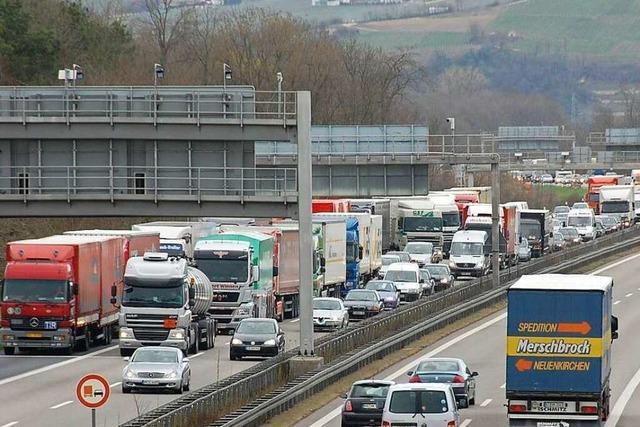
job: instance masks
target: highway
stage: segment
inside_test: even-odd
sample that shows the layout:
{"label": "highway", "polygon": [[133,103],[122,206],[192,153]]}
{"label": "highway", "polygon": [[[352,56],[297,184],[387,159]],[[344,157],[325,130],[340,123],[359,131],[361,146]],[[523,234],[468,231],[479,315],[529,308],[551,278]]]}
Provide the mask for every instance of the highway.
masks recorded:
{"label": "highway", "polygon": [[[121,391],[121,372],[126,363],[120,356],[117,345],[108,347],[99,347],[86,354],[70,356],[54,356],[41,354],[8,356],[0,355],[0,399],[2,403],[0,411],[0,427],[78,426],[91,424],[91,411],[76,401],[75,386],[80,377],[88,373],[100,373],[110,381],[112,394],[106,406],[97,410],[97,426],[106,427],[116,426],[154,408],[177,398],[176,394],[146,392],[124,395]],[[263,359],[236,361],[230,362],[228,351],[231,336],[221,335],[216,338],[214,349],[189,356],[191,360],[192,376],[191,390],[195,390],[259,363]],[[299,324],[295,319],[282,322],[288,348],[297,347],[299,339]]]}
{"label": "highway", "polygon": [[[461,427],[494,427],[507,425],[505,402],[505,357],[506,313],[502,311],[485,318],[450,336],[433,344],[414,356],[392,366],[375,378],[407,382],[406,372],[412,369],[416,361],[424,357],[462,357],[471,369],[479,372],[476,405],[461,411]],[[614,314],[620,318],[620,338],[614,342],[611,385],[612,389],[612,414],[605,427],[637,427],[640,423],[640,390],[636,389],[640,381],[640,341],[637,327],[640,323],[640,282],[638,278],[640,271],[640,254],[613,263],[593,272],[597,274],[612,276],[614,280]],[[335,399],[330,403],[299,422],[295,427],[329,427],[340,426],[341,399]]]}

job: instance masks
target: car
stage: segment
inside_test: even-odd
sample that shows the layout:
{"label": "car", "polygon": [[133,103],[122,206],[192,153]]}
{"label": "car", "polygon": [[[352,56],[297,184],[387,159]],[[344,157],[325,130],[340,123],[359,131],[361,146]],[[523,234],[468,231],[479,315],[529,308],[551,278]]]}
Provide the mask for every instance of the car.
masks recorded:
{"label": "car", "polygon": [[460,426],[460,416],[457,403],[451,386],[446,384],[428,383],[430,384],[397,384],[390,386],[385,403],[382,415],[382,427],[402,426],[452,427]]}
{"label": "car", "polygon": [[563,234],[558,231],[553,233],[550,237],[549,242],[551,251],[554,252],[559,251],[565,248],[566,244]]}
{"label": "car", "polygon": [[468,405],[474,405],[476,400],[476,378],[479,373],[470,371],[464,361],[458,358],[427,358],[418,361],[413,370],[407,373],[410,383],[435,383],[450,384],[453,389],[456,400],[462,408]]}
{"label": "car", "polygon": [[379,294],[375,290],[361,289],[354,289],[349,291],[344,300],[344,304],[349,313],[349,319],[353,320],[358,319],[365,319],[378,314],[383,310],[384,304]]}
{"label": "car", "polygon": [[426,264],[423,269],[428,270],[435,283],[434,291],[441,291],[449,288],[454,285],[455,279],[448,266],[444,264]]}
{"label": "car", "polygon": [[550,184],[554,183],[554,179],[552,175],[548,174],[543,174],[541,177],[540,182],[544,184]]}
{"label": "car", "polygon": [[128,363],[123,370],[121,387],[123,393],[129,393],[133,390],[153,389],[160,390],[170,390],[179,394],[189,390],[190,386],[191,372],[189,360],[180,349],[169,347],[141,347],[135,350],[131,357],[124,358]]}
{"label": "car", "polygon": [[377,291],[383,301],[383,309],[393,309],[397,308],[400,304],[400,293],[392,281],[384,280],[371,280],[365,285],[365,289]]}
{"label": "car", "polygon": [[387,270],[389,266],[390,265],[394,263],[401,262],[401,259],[399,255],[395,255],[391,254],[391,255],[387,253],[387,254],[382,255],[382,265],[378,273],[378,277],[383,278],[386,273]]}
{"label": "car", "polygon": [[420,281],[422,289],[422,296],[426,296],[435,293],[435,280],[427,269],[420,269],[419,271],[420,277]]}
{"label": "car", "polygon": [[411,257],[409,253],[405,251],[390,251],[385,254],[386,255],[395,255],[399,257],[400,258],[400,262],[411,262]]}
{"label": "car", "polygon": [[557,219],[553,219],[552,222],[552,230],[554,233],[558,231],[560,228],[564,226],[564,222]]}
{"label": "car", "polygon": [[583,241],[578,231],[575,227],[562,227],[559,231],[563,237],[565,242],[566,247],[569,247],[578,245]]}
{"label": "car", "polygon": [[341,396],[345,401],[342,407],[342,426],[380,426],[382,419],[382,415],[389,387],[396,383],[392,381],[374,380],[361,380],[353,383],[348,393]]}
{"label": "car", "polygon": [[572,205],[571,210],[580,209],[590,209],[587,203],[585,202],[577,202]]}
{"label": "car", "polygon": [[244,357],[271,357],[277,355],[285,350],[285,336],[275,319],[263,318],[248,318],[240,321],[237,328],[235,329],[233,337],[230,343],[230,360],[240,360]]}
{"label": "car", "polygon": [[527,239],[523,237],[522,239],[521,237],[520,243],[518,247],[518,255],[519,261],[530,261],[532,256],[531,249],[529,245],[529,243]]}
{"label": "car", "polygon": [[349,322],[349,317],[348,310],[341,299],[329,297],[318,297],[313,299],[313,320],[314,330],[335,329],[341,329],[347,327]]}
{"label": "car", "polygon": [[384,280],[388,280],[392,281],[400,292],[401,301],[414,301],[420,298],[423,290],[421,280],[419,267],[414,263],[404,262],[392,264],[385,275]]}
{"label": "car", "polygon": [[603,236],[606,234],[606,230],[604,225],[601,219],[596,218],[596,228],[595,226],[596,234],[596,238],[598,238]]}
{"label": "car", "polygon": [[610,216],[606,215],[599,215],[597,216],[596,217],[596,221],[600,220],[604,228],[606,233],[610,233],[619,230],[619,225],[615,218],[615,217]]}
{"label": "car", "polygon": [[429,242],[410,242],[405,246],[404,251],[410,254],[410,261],[416,263],[420,266],[433,261],[436,255],[433,244]]}

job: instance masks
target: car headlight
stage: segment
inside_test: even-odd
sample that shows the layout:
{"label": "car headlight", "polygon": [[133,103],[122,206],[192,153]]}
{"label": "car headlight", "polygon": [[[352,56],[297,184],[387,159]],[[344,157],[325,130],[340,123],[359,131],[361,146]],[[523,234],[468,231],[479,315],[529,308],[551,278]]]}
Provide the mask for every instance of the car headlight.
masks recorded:
{"label": "car headlight", "polygon": [[270,340],[266,340],[264,343],[265,346],[275,346],[276,344],[276,343],[275,339],[268,339]]}
{"label": "car headlight", "polygon": [[119,338],[122,339],[130,339],[134,338],[133,330],[132,330],[128,328],[121,328],[119,332]]}
{"label": "car headlight", "polygon": [[231,342],[232,345],[242,345],[242,341],[240,339],[234,338],[233,338]]}
{"label": "car headlight", "polygon": [[170,379],[174,379],[177,378],[178,374],[177,371],[171,371],[170,373],[165,376]]}
{"label": "car headlight", "polygon": [[247,316],[251,314],[252,309],[252,305],[250,304],[244,304],[240,306],[239,307],[236,311],[236,315],[243,316]]}
{"label": "car headlight", "polygon": [[455,268],[456,265],[454,261],[452,260],[450,260],[449,263],[448,262],[450,268]]}
{"label": "car headlight", "polygon": [[129,379],[134,378],[135,378],[135,373],[132,371],[128,369],[127,369],[125,373],[125,377]]}
{"label": "car headlight", "polygon": [[172,329],[169,334],[169,339],[176,339],[181,340],[185,338],[185,335],[183,330],[179,329]]}
{"label": "car headlight", "polygon": [[444,284],[448,283],[449,279],[447,278],[442,278],[441,281],[441,283],[445,283]]}

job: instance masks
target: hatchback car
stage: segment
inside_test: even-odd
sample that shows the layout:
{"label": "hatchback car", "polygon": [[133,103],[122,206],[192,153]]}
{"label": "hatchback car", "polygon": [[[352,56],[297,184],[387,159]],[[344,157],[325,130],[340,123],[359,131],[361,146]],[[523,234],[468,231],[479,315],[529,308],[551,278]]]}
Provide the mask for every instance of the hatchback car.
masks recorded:
{"label": "hatchback car", "polygon": [[573,246],[578,245],[583,241],[579,234],[577,229],[574,227],[565,227],[558,230],[564,238],[565,244],[567,248]]}
{"label": "hatchback car", "polygon": [[476,382],[477,372],[471,372],[462,359],[452,358],[428,358],[419,361],[414,369],[408,373],[410,383],[439,383],[451,385],[457,402],[463,408],[469,405],[474,405],[476,400]]}
{"label": "hatchback car", "polygon": [[552,252],[556,252],[561,250],[565,248],[566,244],[565,239],[563,235],[560,231],[557,231],[552,234],[549,239],[549,244]]}
{"label": "hatchback car", "polygon": [[439,291],[450,288],[454,285],[454,277],[451,272],[448,266],[444,264],[426,264],[423,269],[428,270],[431,276],[435,283],[435,291]]}
{"label": "hatchback car", "polygon": [[429,383],[431,384],[398,384],[390,386],[385,403],[382,418],[382,427],[404,426],[453,427],[460,426],[460,417],[452,387],[446,384]]}
{"label": "hatchback car", "polygon": [[245,357],[271,357],[277,355],[285,350],[285,337],[283,332],[275,319],[259,318],[251,318],[247,319],[242,319],[235,331],[233,337],[230,343],[230,360],[237,360]]}
{"label": "hatchback car", "polygon": [[340,329],[348,326],[349,319],[348,310],[344,305],[342,300],[338,298],[323,297],[313,298],[313,320],[314,330],[335,329]]}
{"label": "hatchback car", "polygon": [[342,426],[379,426],[381,423],[383,411],[389,387],[395,383],[391,381],[371,380],[362,380],[354,382],[348,393],[341,397],[346,400],[342,408]]}
{"label": "hatchback car", "polygon": [[375,290],[361,289],[355,289],[349,291],[345,298],[344,303],[345,306],[348,310],[350,320],[361,319],[365,319],[373,316],[379,313],[383,308],[383,302],[379,294]]}
{"label": "hatchback car", "polygon": [[123,370],[122,377],[122,393],[129,393],[135,389],[160,389],[169,390],[180,394],[184,391],[188,391],[190,387],[191,372],[188,358],[184,356],[180,349],[169,347],[142,347],[135,350],[131,357],[124,357],[128,363]]}
{"label": "hatchback car", "polygon": [[399,257],[400,259],[399,263],[400,262],[411,262],[411,257],[409,253],[405,251],[390,251],[385,254],[386,255],[394,255]]}
{"label": "hatchback car", "polygon": [[365,285],[365,289],[377,291],[383,301],[384,306],[382,307],[385,309],[392,309],[397,308],[400,304],[400,293],[392,281],[380,280],[371,280]]}

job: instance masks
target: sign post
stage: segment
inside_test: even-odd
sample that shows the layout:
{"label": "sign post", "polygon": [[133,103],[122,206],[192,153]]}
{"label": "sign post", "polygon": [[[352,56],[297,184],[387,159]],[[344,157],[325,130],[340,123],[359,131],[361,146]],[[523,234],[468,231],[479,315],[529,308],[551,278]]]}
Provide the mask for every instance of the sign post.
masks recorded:
{"label": "sign post", "polygon": [[95,410],[107,403],[110,395],[110,389],[108,381],[102,375],[96,374],[87,374],[78,381],[76,388],[76,396],[80,403],[86,407],[90,408],[92,412],[92,427],[96,427],[96,414]]}

